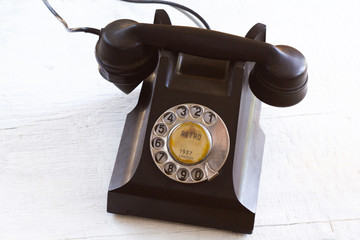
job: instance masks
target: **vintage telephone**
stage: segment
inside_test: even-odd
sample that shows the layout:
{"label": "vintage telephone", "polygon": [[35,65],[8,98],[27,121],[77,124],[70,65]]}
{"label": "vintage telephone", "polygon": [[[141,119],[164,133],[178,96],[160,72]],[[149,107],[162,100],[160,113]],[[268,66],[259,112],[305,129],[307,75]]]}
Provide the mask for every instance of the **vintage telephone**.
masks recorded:
{"label": "vintage telephone", "polygon": [[274,106],[291,106],[301,101],[306,95],[308,74],[305,58],[300,52],[290,46],[275,46],[265,43],[265,25],[257,24],[249,31],[245,38],[209,30],[171,25],[169,17],[164,10],[156,10],[154,24],[145,24],[126,19],[114,21],[101,30],[86,29],[99,35],[95,53],[101,75],[126,93],[130,93],[136,86],[143,82],[138,104],[127,116],[108,193],[108,213],[126,214],[231,230],[236,232],[251,233],[253,229],[265,136],[259,126],[260,100]]}

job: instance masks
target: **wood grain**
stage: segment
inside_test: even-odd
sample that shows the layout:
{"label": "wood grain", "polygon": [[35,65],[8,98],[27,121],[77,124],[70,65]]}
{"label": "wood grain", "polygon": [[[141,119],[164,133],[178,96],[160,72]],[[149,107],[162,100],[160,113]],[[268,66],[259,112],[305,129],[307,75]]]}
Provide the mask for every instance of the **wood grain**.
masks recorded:
{"label": "wood grain", "polygon": [[[244,235],[218,230],[127,216],[118,216],[106,213],[106,193],[126,115],[136,104],[140,88],[126,96],[98,75],[96,61],[93,54],[97,36],[80,33],[68,34],[39,0],[19,1],[2,0],[0,6],[0,239],[181,239],[264,239],[268,240],[309,239],[360,239],[360,233],[360,126],[360,82],[359,75],[360,35],[357,30],[360,19],[358,1],[284,1],[235,0],[213,1],[176,1],[197,10],[216,30],[242,35],[255,23],[262,22],[268,25],[268,42],[291,45],[301,50],[307,58],[309,66],[309,92],[304,101],[292,108],[275,108],[263,105],[261,124],[267,137],[265,148],[255,229],[253,235]],[[101,28],[117,18],[128,18],[143,22],[151,22],[157,5],[145,5],[124,3],[117,1],[55,1],[50,1],[71,26],[88,26]],[[168,11],[174,24],[194,26],[183,14],[172,8],[160,6]]]}

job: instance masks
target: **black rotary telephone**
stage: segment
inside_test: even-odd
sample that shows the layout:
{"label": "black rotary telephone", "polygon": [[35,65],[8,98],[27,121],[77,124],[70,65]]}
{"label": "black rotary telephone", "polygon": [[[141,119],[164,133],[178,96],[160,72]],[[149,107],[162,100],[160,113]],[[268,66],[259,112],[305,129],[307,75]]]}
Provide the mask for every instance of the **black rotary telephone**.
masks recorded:
{"label": "black rotary telephone", "polygon": [[138,23],[132,20],[116,20],[100,30],[86,28],[85,30],[99,35],[95,53],[101,75],[125,93],[129,93],[143,81],[138,104],[127,116],[108,193],[108,212],[146,217],[230,230],[237,232],[251,233],[253,229],[265,136],[259,126],[260,100],[270,105],[282,107],[291,106],[299,102],[305,97],[308,77],[305,57],[297,50],[288,46],[275,46],[265,42],[265,25],[257,24],[249,31],[245,38],[205,29],[176,26],[171,26],[170,20],[165,10],[156,10],[154,24]]}

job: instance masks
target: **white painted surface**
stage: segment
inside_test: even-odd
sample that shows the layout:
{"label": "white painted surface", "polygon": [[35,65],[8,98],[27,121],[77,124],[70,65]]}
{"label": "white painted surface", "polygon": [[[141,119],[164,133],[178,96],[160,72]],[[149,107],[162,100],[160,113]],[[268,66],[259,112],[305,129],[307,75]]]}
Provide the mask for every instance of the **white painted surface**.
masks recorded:
{"label": "white painted surface", "polygon": [[[106,212],[106,194],[126,114],[133,108],[137,100],[139,88],[127,96],[102,79],[97,70],[97,64],[93,54],[97,36],[80,33],[67,33],[40,1],[1,0],[0,8],[0,239],[201,239],[360,239],[360,127],[360,79],[359,74],[360,36],[358,30],[360,5],[358,1],[309,1],[282,0],[274,1],[245,0],[237,1],[178,1],[198,11],[215,30],[244,35],[251,26],[258,22],[268,25],[268,43],[292,45],[301,50],[307,58],[309,66],[309,91],[305,100],[292,108],[281,109],[263,105],[261,124],[267,136],[255,229],[253,235],[244,235],[218,230],[127,216],[117,216]],[[90,26],[100,28],[117,18],[128,18],[143,22],[151,22],[157,5],[144,5],[123,3],[118,1],[60,1],[52,0],[53,5],[71,26]],[[169,13],[174,25],[193,25],[186,17],[171,7],[163,6]]]}

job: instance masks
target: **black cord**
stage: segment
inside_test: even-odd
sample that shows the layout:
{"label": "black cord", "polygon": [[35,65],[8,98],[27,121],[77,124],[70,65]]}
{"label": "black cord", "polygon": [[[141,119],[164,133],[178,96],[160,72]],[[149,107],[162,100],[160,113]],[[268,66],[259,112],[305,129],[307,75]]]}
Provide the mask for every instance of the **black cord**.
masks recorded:
{"label": "black cord", "polygon": [[[206,21],[197,13],[191,9],[179,4],[172,2],[168,1],[156,0],[148,0],[144,1],[136,0],[121,0],[125,2],[138,3],[150,3],[163,4],[175,7],[183,10],[190,13],[196,17],[202,22],[206,29],[210,29],[210,27]],[[43,1],[46,6],[55,17],[63,24],[67,31],[72,32],[81,32],[90,33],[98,35],[100,35],[100,31],[99,29],[87,27],[69,28],[67,23],[52,7],[49,3],[48,0],[43,0]]]}
{"label": "black cord", "polygon": [[85,27],[73,28],[69,28],[67,23],[66,22],[51,6],[48,2],[47,0],[43,0],[43,1],[46,6],[50,11],[65,27],[67,31],[72,32],[81,32],[90,33],[98,35],[100,35],[100,30],[95,28]]}
{"label": "black cord", "polygon": [[158,0],[121,0],[121,1],[133,3],[151,3],[162,4],[172,6],[176,8],[178,8],[190,13],[199,19],[205,27],[206,29],[210,29],[210,27],[206,21],[197,13],[191,9],[187,7],[174,2]]}

